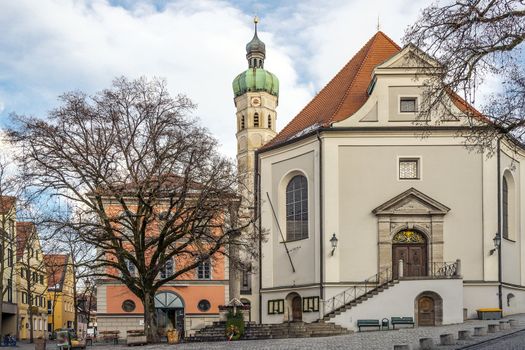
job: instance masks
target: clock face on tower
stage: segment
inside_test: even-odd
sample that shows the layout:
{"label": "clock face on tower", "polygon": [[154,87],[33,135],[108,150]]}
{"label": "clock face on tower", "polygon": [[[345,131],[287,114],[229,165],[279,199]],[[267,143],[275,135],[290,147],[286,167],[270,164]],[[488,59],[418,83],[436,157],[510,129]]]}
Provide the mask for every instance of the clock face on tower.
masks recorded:
{"label": "clock face on tower", "polygon": [[251,100],[251,105],[254,106],[260,106],[261,102],[260,98],[256,97],[253,97]]}

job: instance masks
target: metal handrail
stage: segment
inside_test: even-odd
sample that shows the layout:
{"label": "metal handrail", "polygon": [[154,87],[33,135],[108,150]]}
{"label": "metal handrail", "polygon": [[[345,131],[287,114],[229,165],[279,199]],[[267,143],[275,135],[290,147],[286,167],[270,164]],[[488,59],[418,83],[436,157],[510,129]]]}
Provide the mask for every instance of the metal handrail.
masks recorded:
{"label": "metal handrail", "polygon": [[391,266],[381,270],[376,274],[366,279],[361,284],[349,288],[327,300],[323,301],[324,305],[324,314],[325,316],[355,300],[365,295],[369,292],[379,287],[392,281],[393,279]]}

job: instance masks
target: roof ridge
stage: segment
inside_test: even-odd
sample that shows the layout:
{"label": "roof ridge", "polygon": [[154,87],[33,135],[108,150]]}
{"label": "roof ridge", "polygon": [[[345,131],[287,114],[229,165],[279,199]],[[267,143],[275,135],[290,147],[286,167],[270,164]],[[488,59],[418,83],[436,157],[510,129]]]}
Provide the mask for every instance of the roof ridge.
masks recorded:
{"label": "roof ridge", "polygon": [[363,49],[368,46],[367,50],[365,55],[361,61],[358,68],[346,90],[336,109],[332,114],[327,124],[331,124],[335,116],[339,111],[344,103],[351,89],[355,82],[355,78],[359,75],[370,53],[374,43],[377,39],[379,34],[383,34],[385,36],[382,32],[378,31],[362,48],[358,53]]}

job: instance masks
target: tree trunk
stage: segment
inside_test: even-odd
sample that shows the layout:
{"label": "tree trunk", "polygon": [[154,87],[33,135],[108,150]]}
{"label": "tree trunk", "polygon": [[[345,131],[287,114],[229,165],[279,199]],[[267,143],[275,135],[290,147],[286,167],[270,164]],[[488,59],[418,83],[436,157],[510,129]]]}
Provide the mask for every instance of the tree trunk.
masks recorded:
{"label": "tree trunk", "polygon": [[147,337],[148,343],[160,343],[160,337],[158,331],[157,320],[154,302],[154,297],[155,293],[149,292],[145,292],[143,301],[144,309],[144,330]]}
{"label": "tree trunk", "polygon": [[[73,290],[73,299],[74,313],[74,317],[73,328],[77,331],[77,335],[80,336],[78,333],[79,329],[78,328],[78,319],[77,300],[77,289],[74,287]],[[73,267],[73,286],[74,286],[76,286],[76,282],[77,283],[75,272],[76,273],[75,269]]]}
{"label": "tree trunk", "polygon": [[[29,320],[30,328],[29,326],[30,334],[30,341],[28,342],[33,343],[34,341],[34,327],[33,316],[32,303],[29,303]],[[29,300],[31,300],[30,298]],[[29,296],[28,297],[29,299]]]}

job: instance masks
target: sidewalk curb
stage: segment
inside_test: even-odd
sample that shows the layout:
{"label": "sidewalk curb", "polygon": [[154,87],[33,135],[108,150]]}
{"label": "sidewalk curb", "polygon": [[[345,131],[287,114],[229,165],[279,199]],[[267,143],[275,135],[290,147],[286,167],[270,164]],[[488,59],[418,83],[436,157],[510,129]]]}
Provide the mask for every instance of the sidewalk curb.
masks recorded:
{"label": "sidewalk curb", "polygon": [[494,340],[496,340],[504,338],[508,336],[514,335],[521,332],[525,332],[525,328],[522,328],[522,329],[514,331],[510,333],[508,333],[489,339],[487,339],[477,343],[468,345],[461,347],[455,349],[457,350],[468,349],[473,348],[482,344],[488,343]]}

